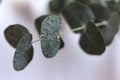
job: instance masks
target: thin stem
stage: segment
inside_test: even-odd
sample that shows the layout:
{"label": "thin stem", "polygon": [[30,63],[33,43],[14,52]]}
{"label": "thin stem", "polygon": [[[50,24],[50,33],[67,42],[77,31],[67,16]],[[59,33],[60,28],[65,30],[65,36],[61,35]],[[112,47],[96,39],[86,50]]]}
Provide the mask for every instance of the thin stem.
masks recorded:
{"label": "thin stem", "polygon": [[41,40],[40,38],[31,42],[33,44]]}
{"label": "thin stem", "polygon": [[103,25],[107,25],[109,23],[107,21],[103,21],[99,23],[94,24],[98,27]]}
{"label": "thin stem", "polygon": [[[73,29],[68,31],[60,32],[60,35],[63,35],[67,33],[72,32],[79,31],[85,29],[85,25],[82,26],[77,28],[75,28]],[[102,25],[107,25],[109,23],[107,21],[103,21],[99,23],[94,24],[98,27]]]}
{"label": "thin stem", "polygon": [[83,30],[85,26],[76,28],[73,29],[68,31],[60,32],[60,35],[67,34],[65,33],[73,32],[81,30]]}

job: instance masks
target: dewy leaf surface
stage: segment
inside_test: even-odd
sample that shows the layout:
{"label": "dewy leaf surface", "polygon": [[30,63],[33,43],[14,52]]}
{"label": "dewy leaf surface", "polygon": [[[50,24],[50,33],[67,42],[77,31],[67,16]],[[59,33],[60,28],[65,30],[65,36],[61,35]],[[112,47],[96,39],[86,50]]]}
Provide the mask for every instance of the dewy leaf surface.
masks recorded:
{"label": "dewy leaf surface", "polygon": [[104,25],[100,27],[101,32],[103,35],[104,40],[106,45],[109,45],[113,40],[116,33],[118,32],[119,28],[119,24],[120,20],[119,19],[119,15],[115,12],[113,13],[112,14],[109,20],[107,25]]}
{"label": "dewy leaf surface", "polygon": [[20,40],[23,36],[24,34],[29,32],[25,27],[19,24],[13,24],[15,25],[11,25],[6,28],[4,32],[6,40],[7,40],[15,49],[17,45]]}
{"label": "dewy leaf surface", "polygon": [[99,30],[92,22],[88,22],[86,25],[86,27],[82,35],[81,36],[81,40],[80,38],[79,44],[80,44],[82,49],[89,54],[96,55],[100,55],[104,52],[105,48],[105,46],[103,38]]}
{"label": "dewy leaf surface", "polygon": [[29,64],[33,57],[33,48],[31,44],[32,36],[30,33],[26,33],[22,38],[18,44],[16,49],[13,61],[13,65],[15,70],[18,71],[22,70]]}
{"label": "dewy leaf surface", "polygon": [[60,47],[60,36],[59,32],[61,28],[61,20],[60,16],[54,15],[50,15],[52,16],[48,16],[42,23],[41,28],[41,43],[42,51],[45,57],[49,58],[54,57],[57,53]]}

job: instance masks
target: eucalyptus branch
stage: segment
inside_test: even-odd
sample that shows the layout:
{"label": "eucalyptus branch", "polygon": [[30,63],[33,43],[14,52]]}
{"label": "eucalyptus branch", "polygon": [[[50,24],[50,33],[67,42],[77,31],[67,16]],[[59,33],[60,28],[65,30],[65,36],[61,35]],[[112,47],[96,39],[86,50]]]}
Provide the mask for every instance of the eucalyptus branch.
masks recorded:
{"label": "eucalyptus branch", "polygon": [[[83,26],[72,29],[72,30],[60,32],[60,36],[61,36],[70,32],[80,31],[85,29],[85,25],[83,25]],[[103,21],[99,23],[94,24],[98,27],[102,25],[107,25],[109,23],[107,21]],[[32,44],[37,42],[41,40],[42,39],[38,39],[36,40],[35,40],[31,42]]]}

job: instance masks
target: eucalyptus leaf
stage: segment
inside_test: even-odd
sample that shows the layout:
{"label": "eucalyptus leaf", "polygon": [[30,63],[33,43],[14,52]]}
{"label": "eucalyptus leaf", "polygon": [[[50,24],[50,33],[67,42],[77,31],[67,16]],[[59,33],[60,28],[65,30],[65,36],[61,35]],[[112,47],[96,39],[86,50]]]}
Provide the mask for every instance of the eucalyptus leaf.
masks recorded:
{"label": "eucalyptus leaf", "polygon": [[113,40],[116,33],[118,32],[119,28],[119,24],[120,20],[119,19],[119,14],[118,16],[117,12],[116,12],[112,13],[112,14],[109,20],[107,25],[104,25],[100,27],[100,29],[103,35],[104,40],[106,45],[109,45]]}
{"label": "eucalyptus leaf", "polygon": [[60,49],[64,47],[64,40],[63,42],[62,38],[60,38]]}
{"label": "eucalyptus leaf", "polygon": [[67,0],[51,0],[49,4],[49,5],[51,12],[55,13],[59,13],[62,9],[66,3]]}
{"label": "eucalyptus leaf", "polygon": [[45,15],[38,17],[35,21],[35,26],[39,34],[41,34],[41,27],[42,21],[49,15]]}
{"label": "eucalyptus leaf", "polygon": [[[110,0],[106,1],[107,5],[108,8],[111,10],[111,12],[114,12],[114,11],[120,11],[120,6],[119,6],[119,3],[116,2],[115,0],[111,0],[109,1]],[[120,2],[120,1],[119,1]]]}
{"label": "eucalyptus leaf", "polygon": [[29,64],[33,57],[33,48],[31,43],[32,37],[33,36],[29,33],[26,33],[19,42],[16,48],[15,55],[14,53],[13,65],[15,70],[18,71],[22,70]]}
{"label": "eucalyptus leaf", "polygon": [[6,40],[11,44],[11,47],[12,45],[15,49],[17,45],[20,40],[23,36],[24,34],[29,32],[25,27],[19,24],[13,24],[15,25],[11,25],[6,28],[4,32]]}
{"label": "eucalyptus leaf", "polygon": [[77,0],[75,1],[80,1],[80,2],[85,4],[89,4],[95,1],[93,0]]}
{"label": "eucalyptus leaf", "polygon": [[49,16],[45,19],[43,21],[41,25],[41,43],[42,51],[45,57],[50,58],[54,57],[57,53],[60,47],[60,36],[59,32],[61,28],[61,17],[56,15],[52,15],[50,16]]}
{"label": "eucalyptus leaf", "polygon": [[79,43],[80,44],[82,49],[89,54],[96,55],[100,55],[104,52],[105,48],[104,40],[101,33],[100,34],[100,30],[96,27],[94,23],[90,22],[89,21],[86,25],[86,27],[84,31],[81,36]]}
{"label": "eucalyptus leaf", "polygon": [[[62,13],[64,17],[72,29],[75,28],[83,26],[81,25],[89,21],[90,20],[94,22],[95,18],[93,13],[91,9],[86,5],[79,2],[72,2],[70,3],[65,6],[64,7],[62,11]],[[79,31],[74,31],[77,32]]]}
{"label": "eucalyptus leaf", "polygon": [[107,20],[110,18],[110,11],[105,7],[101,5],[96,3],[91,3],[93,4],[89,4],[89,6],[92,10],[95,16],[95,22],[99,22]]}

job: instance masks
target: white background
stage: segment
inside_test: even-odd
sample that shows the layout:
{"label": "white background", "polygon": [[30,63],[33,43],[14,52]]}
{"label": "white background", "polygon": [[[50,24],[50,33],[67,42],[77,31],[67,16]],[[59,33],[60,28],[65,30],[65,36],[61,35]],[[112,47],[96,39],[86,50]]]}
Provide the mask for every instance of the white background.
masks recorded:
{"label": "white background", "polygon": [[[27,27],[32,34],[33,36],[33,40],[35,40],[39,38],[39,36],[35,28],[34,24],[34,20],[38,17],[49,13],[48,8],[48,0],[3,0],[1,4],[0,5],[0,51],[0,80],[120,80],[120,30],[116,35],[114,40],[111,45],[106,48],[106,50],[103,55],[99,56],[92,56],[87,54],[79,47],[78,42],[80,35],[79,35],[72,33],[68,33],[63,36],[62,37],[65,43],[65,47],[59,51],[57,55],[54,58],[48,59],[44,57],[41,51],[40,42],[33,44],[34,48],[34,55],[33,59],[29,65],[23,70],[18,72],[13,69],[13,64],[12,62],[15,50],[14,48],[10,46],[8,42],[5,39],[4,35],[4,31],[6,27],[12,24],[21,24]],[[62,30],[60,31],[64,31],[69,30],[69,28],[65,21],[63,19]]]}

